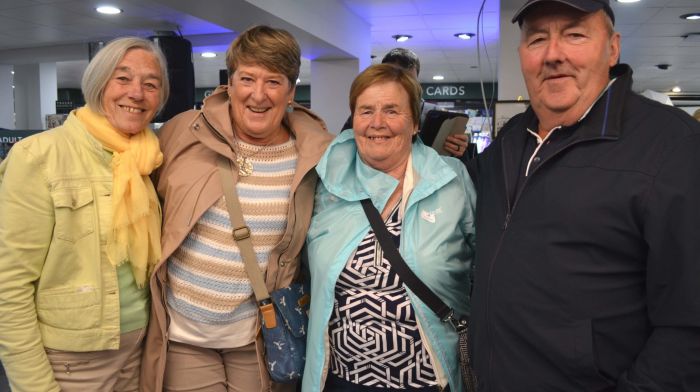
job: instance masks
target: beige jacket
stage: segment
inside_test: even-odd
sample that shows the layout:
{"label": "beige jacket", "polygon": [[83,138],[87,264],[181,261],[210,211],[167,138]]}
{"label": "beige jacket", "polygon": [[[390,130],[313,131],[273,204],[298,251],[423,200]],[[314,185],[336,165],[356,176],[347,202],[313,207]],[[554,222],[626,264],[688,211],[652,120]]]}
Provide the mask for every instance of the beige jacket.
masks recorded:
{"label": "beige jacket", "polygon": [[[165,291],[167,276],[165,264],[170,255],[176,250],[205,211],[215,203],[223,194],[217,163],[218,156],[222,155],[234,161],[233,134],[229,112],[227,86],[220,86],[205,100],[202,110],[191,110],[174,117],[161,128],[160,137],[164,160],[155,183],[163,204],[162,258],[151,278],[150,285],[152,296],[151,318],[144,352],[141,377],[141,391],[162,391],[167,347],[169,317],[165,299]],[[310,111],[296,104],[293,112],[286,115],[284,120],[296,139],[298,157],[296,170],[292,184],[286,230],[280,243],[272,250],[267,269],[266,282],[269,292],[288,285],[299,273],[300,255],[312,213],[317,175],[314,168],[333,137],[327,130],[323,121]],[[264,386],[270,384],[258,340],[261,374]]]}

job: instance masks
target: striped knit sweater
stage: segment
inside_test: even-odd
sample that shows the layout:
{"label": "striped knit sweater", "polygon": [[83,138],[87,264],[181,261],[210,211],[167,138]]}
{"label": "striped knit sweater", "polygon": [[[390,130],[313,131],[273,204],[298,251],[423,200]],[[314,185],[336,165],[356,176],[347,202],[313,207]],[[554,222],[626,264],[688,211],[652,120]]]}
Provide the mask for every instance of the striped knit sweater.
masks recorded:
{"label": "striped knit sweater", "polygon": [[[167,262],[168,282],[167,301],[169,308],[182,316],[173,318],[174,322],[189,323],[187,330],[196,330],[198,323],[205,324],[204,329],[209,330],[217,325],[223,327],[257,316],[257,309],[252,297],[253,291],[237,246],[231,235],[232,228],[223,196],[202,216],[177,250],[172,255]],[[239,147],[243,156],[249,156],[248,161],[253,163],[253,175],[240,178],[236,186],[245,220],[251,231],[251,238],[259,266],[264,274],[270,252],[281,239],[285,230],[291,184],[296,165],[297,153],[293,138],[284,144],[266,147],[261,150],[259,146],[239,142]]]}

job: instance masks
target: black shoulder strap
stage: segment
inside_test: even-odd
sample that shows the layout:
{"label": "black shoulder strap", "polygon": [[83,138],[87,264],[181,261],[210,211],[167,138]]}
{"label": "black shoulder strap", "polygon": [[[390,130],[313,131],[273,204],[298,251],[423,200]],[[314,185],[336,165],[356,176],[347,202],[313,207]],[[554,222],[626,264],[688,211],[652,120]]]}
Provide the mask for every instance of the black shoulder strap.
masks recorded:
{"label": "black shoulder strap", "polygon": [[452,313],[452,309],[447,305],[429,288],[423,283],[407,265],[393,242],[381,216],[369,198],[361,201],[363,208],[378,241],[384,253],[391,264],[406,285],[429,307],[436,313],[441,320],[446,321]]}

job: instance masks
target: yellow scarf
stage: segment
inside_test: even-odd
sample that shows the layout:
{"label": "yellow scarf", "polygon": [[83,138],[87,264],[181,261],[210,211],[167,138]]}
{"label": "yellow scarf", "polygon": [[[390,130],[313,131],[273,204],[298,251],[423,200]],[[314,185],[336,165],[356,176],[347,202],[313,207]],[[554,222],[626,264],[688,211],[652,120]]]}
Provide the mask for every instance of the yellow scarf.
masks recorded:
{"label": "yellow scarf", "polygon": [[135,280],[140,289],[144,286],[161,254],[160,241],[161,215],[159,202],[149,174],[162,163],[163,156],[160,150],[158,139],[152,131],[147,128],[129,138],[117,132],[105,117],[85,106],[76,111],[76,116],[85,126],[91,135],[101,142],[104,148],[113,152],[112,164],[113,174],[112,207],[112,230],[107,247],[108,258],[113,265],[117,266],[125,262],[130,262]]}

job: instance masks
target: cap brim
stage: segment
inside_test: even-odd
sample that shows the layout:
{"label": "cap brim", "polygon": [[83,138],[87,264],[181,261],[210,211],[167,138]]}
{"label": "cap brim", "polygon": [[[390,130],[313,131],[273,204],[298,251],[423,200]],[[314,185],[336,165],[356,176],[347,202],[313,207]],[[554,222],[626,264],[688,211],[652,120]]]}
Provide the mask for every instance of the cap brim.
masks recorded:
{"label": "cap brim", "polygon": [[582,1],[576,0],[531,0],[522,6],[516,13],[512,19],[511,23],[519,22],[524,16],[525,12],[534,5],[545,2],[557,2],[571,7],[587,13],[591,13],[604,8],[604,4],[593,1],[587,0]]}

